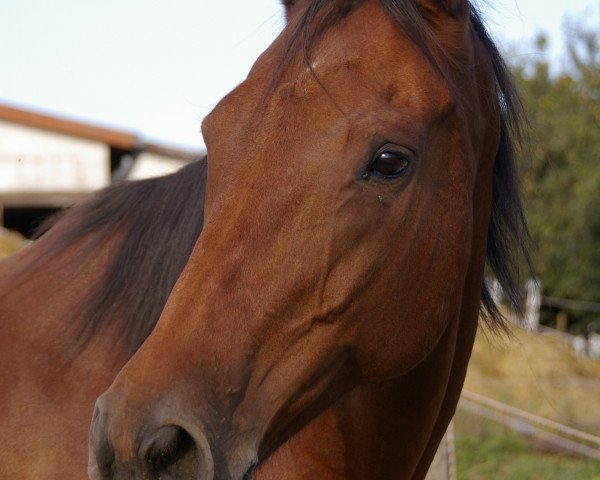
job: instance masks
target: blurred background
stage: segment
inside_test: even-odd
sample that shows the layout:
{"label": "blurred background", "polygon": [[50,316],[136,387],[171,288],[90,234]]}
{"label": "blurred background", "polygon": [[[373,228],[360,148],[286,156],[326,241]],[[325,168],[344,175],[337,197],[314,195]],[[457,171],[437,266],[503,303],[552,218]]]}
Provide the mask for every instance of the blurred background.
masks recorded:
{"label": "blurred background", "polygon": [[[448,474],[464,478],[600,479],[600,177],[600,0],[484,0],[477,2],[516,77],[530,121],[529,137],[519,156],[525,207],[530,227],[537,278],[522,285],[529,302],[524,329],[516,328],[512,339],[499,338],[483,331],[478,339],[456,423],[453,456],[459,467]],[[255,59],[273,40],[285,23],[277,0],[222,2],[202,0],[122,0],[84,1],[0,0],[0,226],[0,257],[20,248],[45,216],[81,200],[92,191],[119,181],[166,174],[203,155],[204,145],[198,128],[202,119],[224,95],[243,79]]]}

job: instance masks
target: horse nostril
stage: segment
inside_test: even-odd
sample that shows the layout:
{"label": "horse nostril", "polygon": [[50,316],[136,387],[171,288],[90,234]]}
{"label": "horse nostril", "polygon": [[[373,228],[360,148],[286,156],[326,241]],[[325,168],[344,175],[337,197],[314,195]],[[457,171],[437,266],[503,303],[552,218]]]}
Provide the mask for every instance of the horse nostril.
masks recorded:
{"label": "horse nostril", "polygon": [[[176,426],[166,426],[159,429],[148,441],[147,445],[142,445],[143,454],[147,463],[152,470],[160,472],[168,470],[169,468],[179,462],[183,464],[187,462],[194,456],[194,440],[186,431]],[[197,463],[192,461],[192,464]]]}
{"label": "horse nostril", "polygon": [[198,479],[212,478],[212,457],[202,441],[198,442],[183,428],[173,425],[169,425],[160,428],[142,442],[140,453],[150,478],[161,478],[165,477],[176,479]]}
{"label": "horse nostril", "polygon": [[115,453],[108,441],[106,423],[106,415],[100,412],[99,408],[96,406],[90,430],[89,449],[89,459],[88,474],[91,480],[102,480],[110,477],[115,458]]}
{"label": "horse nostril", "polygon": [[[214,464],[210,446],[202,428],[196,428],[192,425],[184,427],[168,423],[158,427],[156,423],[139,418],[133,414],[123,415],[118,410],[106,408],[109,402],[102,396],[97,402],[90,429],[88,474],[91,480],[117,480],[133,478],[142,478],[150,480],[168,479],[173,480],[214,480]],[[131,413],[132,408],[124,410]]]}

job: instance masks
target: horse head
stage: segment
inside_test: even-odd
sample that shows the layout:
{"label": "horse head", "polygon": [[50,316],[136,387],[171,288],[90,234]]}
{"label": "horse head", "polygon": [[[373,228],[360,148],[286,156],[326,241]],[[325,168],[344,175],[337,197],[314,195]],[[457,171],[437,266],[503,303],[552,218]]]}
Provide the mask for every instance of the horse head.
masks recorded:
{"label": "horse head", "polygon": [[[98,400],[91,432],[89,472],[92,479],[151,478],[239,480],[307,423],[357,386],[400,379],[435,354],[434,372],[428,380],[445,392],[453,381],[460,390],[478,318],[492,204],[494,163],[500,145],[502,112],[493,60],[479,35],[468,0],[302,0],[286,2],[288,25],[256,62],[245,81],[225,97],[202,123],[209,158],[204,217],[204,229],[153,333],[118,375],[110,389]],[[432,398],[428,413],[455,409],[457,389]]]}

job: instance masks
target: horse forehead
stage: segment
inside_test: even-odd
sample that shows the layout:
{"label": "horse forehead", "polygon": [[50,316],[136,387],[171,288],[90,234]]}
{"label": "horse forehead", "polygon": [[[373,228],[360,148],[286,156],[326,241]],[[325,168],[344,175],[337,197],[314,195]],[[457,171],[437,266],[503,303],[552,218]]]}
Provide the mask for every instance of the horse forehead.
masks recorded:
{"label": "horse forehead", "polygon": [[[273,76],[282,60],[286,42],[285,31],[261,57],[253,67],[247,79],[222,100],[203,123],[203,132],[209,124],[217,134],[225,127],[234,138],[237,134],[254,137],[261,127],[259,123],[267,118],[278,119],[282,109],[291,115],[296,106],[302,106],[302,116],[328,119],[324,111],[339,108],[351,123],[375,102],[380,107],[382,101],[424,118],[452,102],[445,84],[418,47],[403,32],[376,1],[366,1],[346,18],[330,27],[314,44],[309,53],[310,63],[300,54],[295,62],[291,63],[274,84]],[[270,108],[261,109],[260,102],[266,100]],[[319,102],[319,108],[313,108],[311,99]],[[376,121],[377,117],[369,114],[368,119]],[[264,94],[271,87],[271,95]]]}
{"label": "horse forehead", "polygon": [[[316,40],[308,53],[309,63],[305,60],[296,63],[289,75],[282,75],[281,90],[289,90],[292,84],[297,92],[322,92],[323,87],[331,89],[331,93],[342,90],[355,91],[366,85],[372,90],[389,88],[391,83],[410,83],[417,86],[431,81],[431,66],[424,57],[420,48],[407,38],[400,28],[377,3],[367,1],[357,10],[325,31],[322,37]],[[257,69],[258,74],[269,74],[273,68]],[[275,58],[264,57],[263,61],[267,62],[279,59],[277,54]]]}

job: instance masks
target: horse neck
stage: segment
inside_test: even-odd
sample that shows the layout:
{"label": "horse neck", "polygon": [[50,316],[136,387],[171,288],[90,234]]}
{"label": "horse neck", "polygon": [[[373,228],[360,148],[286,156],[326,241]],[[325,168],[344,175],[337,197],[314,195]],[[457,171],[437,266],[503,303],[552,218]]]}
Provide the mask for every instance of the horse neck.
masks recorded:
{"label": "horse neck", "polygon": [[[44,262],[35,263],[45,252],[46,236],[12,257],[0,261],[0,363],[2,367],[0,378],[0,443],[3,447],[0,453],[0,468],[3,478],[78,479],[85,478],[88,452],[86,441],[95,398],[108,387],[125,360],[114,359],[114,341],[110,342],[111,332],[102,332],[82,350],[78,344],[72,322],[73,313],[86,298],[95,285],[96,276],[102,272],[112,251],[108,245],[96,255],[90,255],[82,265],[81,255],[85,242],[73,245]],[[68,451],[69,461],[64,461],[64,453]],[[56,233],[48,232],[48,238]]]}
{"label": "horse neck", "polygon": [[38,358],[44,357],[48,360],[47,369],[54,367],[58,370],[57,375],[65,375],[65,364],[77,357],[78,362],[97,357],[102,359],[104,364],[109,353],[98,348],[104,343],[109,347],[109,342],[102,338],[110,335],[101,335],[82,351],[76,340],[77,332],[73,325],[73,312],[77,311],[96,286],[97,280],[106,269],[114,254],[116,243],[107,242],[92,255],[87,254],[89,246],[94,244],[94,234],[82,239],[47,258],[47,245],[69,225],[58,225],[42,238],[20,252],[0,262],[0,329],[3,341],[16,345],[23,351],[32,350]]}
{"label": "horse neck", "polygon": [[477,321],[453,321],[428,359],[406,376],[380,384],[362,386],[353,390],[314,420],[264,462],[254,476],[258,480],[274,480],[279,478],[282,471],[286,471],[286,479],[297,480],[308,478],[319,478],[324,480],[361,479],[395,480],[424,478],[446,428],[452,417],[464,380],[464,372],[472,348],[468,338],[474,335]]}

